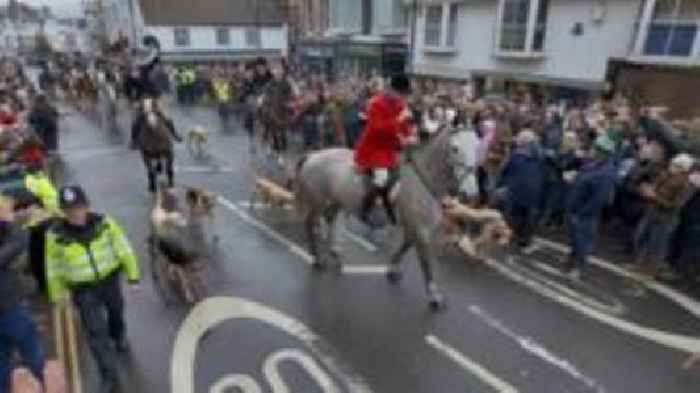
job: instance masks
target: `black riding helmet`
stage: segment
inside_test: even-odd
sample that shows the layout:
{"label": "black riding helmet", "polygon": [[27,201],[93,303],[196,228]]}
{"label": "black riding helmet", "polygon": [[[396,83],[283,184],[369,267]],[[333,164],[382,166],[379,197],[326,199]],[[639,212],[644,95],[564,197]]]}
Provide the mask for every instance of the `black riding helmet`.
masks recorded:
{"label": "black riding helmet", "polygon": [[390,87],[397,92],[401,94],[410,94],[412,91],[410,81],[405,74],[398,74],[391,77],[390,83]]}

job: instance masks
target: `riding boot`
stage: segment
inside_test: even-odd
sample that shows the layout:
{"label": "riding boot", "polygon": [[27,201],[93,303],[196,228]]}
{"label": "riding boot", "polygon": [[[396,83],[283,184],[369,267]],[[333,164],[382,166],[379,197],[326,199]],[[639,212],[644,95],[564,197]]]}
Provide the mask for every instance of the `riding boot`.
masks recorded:
{"label": "riding boot", "polygon": [[384,187],[381,191],[382,202],[384,206],[387,216],[390,222],[393,226],[397,225],[397,221],[392,204],[391,203],[389,193],[389,189]]}
{"label": "riding boot", "polygon": [[380,194],[381,190],[376,187],[369,187],[369,189],[362,201],[360,207],[359,218],[365,223],[371,226],[370,217],[373,208],[377,198]]}

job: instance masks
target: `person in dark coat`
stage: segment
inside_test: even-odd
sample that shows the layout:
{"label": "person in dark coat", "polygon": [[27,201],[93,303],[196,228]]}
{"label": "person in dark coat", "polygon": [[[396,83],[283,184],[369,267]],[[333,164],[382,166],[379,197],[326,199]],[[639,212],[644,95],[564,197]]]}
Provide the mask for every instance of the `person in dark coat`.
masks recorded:
{"label": "person in dark coat", "polygon": [[12,356],[16,349],[21,354],[21,359],[38,379],[42,379],[45,362],[45,351],[43,347],[30,311],[22,302],[27,288],[23,288],[20,270],[16,265],[18,259],[28,248],[28,234],[15,220],[13,201],[3,195],[0,199],[0,392],[10,391],[10,376],[13,366]]}
{"label": "person in dark coat", "polygon": [[516,148],[505,167],[501,175],[500,186],[506,190],[505,203],[506,214],[514,231],[516,245],[525,251],[530,246],[536,225],[538,210],[544,189],[545,177],[544,158],[536,136],[531,130],[526,129],[520,132],[516,139]]}
{"label": "person in dark coat", "polygon": [[670,252],[667,260],[672,269],[679,275],[676,277],[686,289],[696,288],[699,284],[695,279],[700,271],[700,225],[700,167],[696,167],[694,172],[689,175],[689,181],[693,188],[691,195],[680,211],[679,218],[679,222],[673,234],[671,241]]}
{"label": "person in dark coat", "polygon": [[581,273],[587,266],[587,258],[592,251],[603,209],[612,202],[617,179],[617,170],[612,159],[615,149],[615,144],[609,137],[602,135],[597,138],[594,143],[594,155],[592,161],[582,167],[570,191],[567,202],[567,216],[569,223],[571,250],[568,260],[565,266],[565,270],[574,279],[580,278]]}
{"label": "person in dark coat", "polygon": [[57,152],[59,143],[58,138],[58,121],[59,115],[57,110],[49,104],[47,97],[44,95],[39,95],[36,99],[28,118],[29,123],[37,135],[41,140],[48,153]]}

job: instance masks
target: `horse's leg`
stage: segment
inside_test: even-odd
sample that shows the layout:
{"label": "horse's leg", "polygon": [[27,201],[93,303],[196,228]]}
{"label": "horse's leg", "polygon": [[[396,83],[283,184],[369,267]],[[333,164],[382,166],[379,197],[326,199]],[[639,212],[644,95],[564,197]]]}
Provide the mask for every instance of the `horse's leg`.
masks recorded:
{"label": "horse's leg", "polygon": [[149,192],[150,190],[151,194],[156,192],[156,173],[155,168],[153,164],[153,160],[145,155],[143,155],[143,160],[147,171]]}
{"label": "horse's leg", "polygon": [[420,235],[416,243],[416,248],[419,260],[424,277],[427,293],[430,299],[429,303],[432,310],[437,311],[444,308],[446,305],[445,299],[434,280],[433,270],[433,255],[430,244],[426,235]]}
{"label": "horse's leg", "polygon": [[328,208],[324,214],[328,228],[328,233],[327,242],[328,252],[330,257],[336,264],[340,269],[342,265],[340,261],[340,250],[337,245],[337,234],[336,230],[337,224],[337,219],[339,211],[338,207],[333,206]]}
{"label": "horse's leg", "polygon": [[413,242],[409,240],[407,236],[404,234],[401,244],[397,250],[393,254],[390,261],[390,264],[387,271],[387,280],[391,283],[397,283],[402,280],[403,274],[400,268],[400,265],[405,255],[408,251],[413,245]]}
{"label": "horse's leg", "polygon": [[324,263],[319,256],[318,250],[318,246],[316,234],[317,227],[318,221],[318,215],[313,211],[309,211],[305,218],[305,228],[307,239],[309,243],[309,250],[312,257],[313,258],[312,267],[316,269],[321,269],[325,267]]}
{"label": "horse's leg", "polygon": [[169,187],[174,187],[174,156],[173,151],[171,151],[166,154],[165,160],[166,158],[166,175],[167,173]]}

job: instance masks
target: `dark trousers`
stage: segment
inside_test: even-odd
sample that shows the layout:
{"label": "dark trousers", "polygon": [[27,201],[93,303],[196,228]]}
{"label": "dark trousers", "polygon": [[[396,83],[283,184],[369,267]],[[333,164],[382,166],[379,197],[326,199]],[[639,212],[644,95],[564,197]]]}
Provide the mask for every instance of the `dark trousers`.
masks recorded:
{"label": "dark trousers", "polygon": [[230,104],[221,102],[223,103],[218,103],[218,114],[221,122],[222,128],[224,132],[228,131],[229,125],[230,114],[231,112],[230,108]]}
{"label": "dark trousers", "polygon": [[537,209],[531,206],[527,206],[520,204],[511,202],[508,205],[508,215],[510,223],[513,229],[516,242],[519,247],[526,247],[530,245],[536,229],[537,215]]}
{"label": "dark trousers", "polygon": [[116,274],[110,278],[104,280],[93,286],[77,288],[73,288],[73,300],[80,316],[81,321],[86,333],[88,344],[92,351],[103,379],[112,382],[117,382],[117,371],[116,367],[117,355],[112,341],[118,341],[125,338],[125,323],[123,318],[124,302],[120,285],[119,275]]}
{"label": "dark trousers", "polygon": [[573,215],[569,215],[568,220],[570,235],[571,247],[570,260],[575,263],[578,269],[583,270],[587,267],[587,262],[588,256],[592,253],[598,225],[597,220],[593,218],[584,218]]}
{"label": "dark trousers", "polygon": [[13,367],[11,360],[14,351],[17,350],[21,356],[22,360],[39,380],[43,379],[43,370],[45,362],[45,352],[40,341],[37,330],[29,310],[23,305],[18,304],[0,313],[0,393],[6,393],[10,391],[10,378]]}

